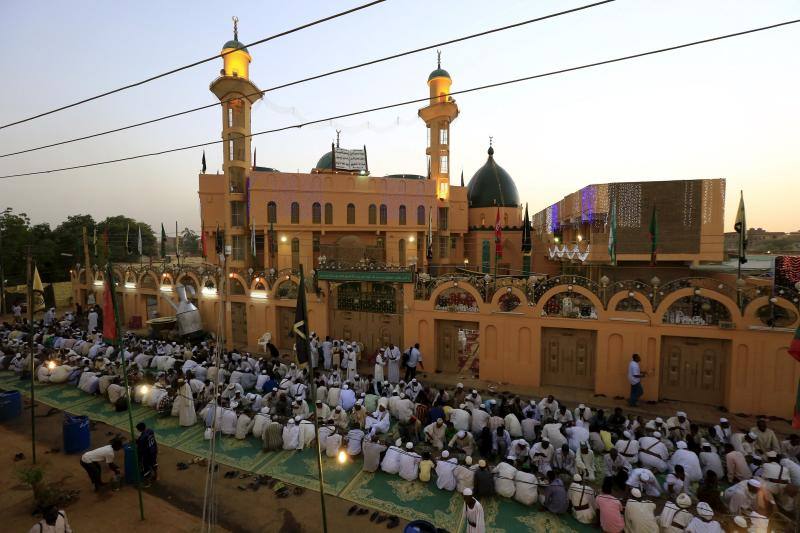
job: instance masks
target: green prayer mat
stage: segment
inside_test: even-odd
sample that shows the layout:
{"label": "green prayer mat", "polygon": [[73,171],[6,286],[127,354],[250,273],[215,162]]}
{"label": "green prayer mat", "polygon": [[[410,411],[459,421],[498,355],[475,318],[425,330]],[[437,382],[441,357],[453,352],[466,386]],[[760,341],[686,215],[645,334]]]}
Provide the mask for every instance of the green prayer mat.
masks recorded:
{"label": "green prayer mat", "polygon": [[[418,481],[408,482],[397,476],[389,475],[379,471],[373,474],[362,471],[362,458],[349,458],[344,464],[323,454],[322,461],[326,494],[336,495],[352,502],[409,520],[424,519],[453,533],[466,530],[462,519],[463,499],[459,494],[437,489],[434,479],[427,483]],[[221,464],[258,474],[269,475],[281,481],[313,490],[319,487],[315,448],[298,451],[263,452],[261,440],[251,436],[242,440],[220,435],[216,440],[216,459]],[[532,531],[556,533],[589,532],[597,529],[579,523],[569,514],[559,516],[540,511],[538,506],[528,507],[509,499],[496,497],[482,500],[488,533],[519,533]],[[105,398],[86,394],[73,385],[40,384],[35,385],[36,399],[41,403],[106,423],[122,431],[128,431],[128,412],[117,412]],[[160,416],[152,409],[135,403],[133,409],[134,423],[143,422],[155,431],[158,443],[198,457],[208,457],[209,441],[204,439],[204,428],[199,415],[197,426],[181,427],[178,417]],[[0,372],[0,388],[17,390],[29,395],[30,381],[21,380],[12,372]],[[598,472],[602,472],[602,457],[597,456]]]}

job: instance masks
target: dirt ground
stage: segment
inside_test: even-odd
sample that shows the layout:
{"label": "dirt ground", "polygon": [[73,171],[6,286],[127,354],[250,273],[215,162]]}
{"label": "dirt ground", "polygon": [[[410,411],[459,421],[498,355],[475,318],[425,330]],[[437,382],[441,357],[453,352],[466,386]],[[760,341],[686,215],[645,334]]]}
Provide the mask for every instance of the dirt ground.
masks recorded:
{"label": "dirt ground", "polygon": [[[66,455],[61,452],[47,453],[53,448],[62,448],[62,417],[60,412],[46,416],[49,406],[37,405],[36,417],[37,464],[45,465],[46,481],[63,483],[63,488],[81,490],[79,499],[65,508],[72,527],[79,533],[107,532],[113,523],[115,533],[149,531],[184,533],[200,531],[206,468],[191,464],[188,470],[178,471],[176,463],[192,461],[191,455],[163,446],[159,447],[159,481],[143,491],[145,522],[139,520],[137,492],[132,486],[125,486],[118,492],[94,493],[87,476],[79,463],[79,455]],[[322,531],[319,493],[309,490],[279,500],[267,486],[256,491],[240,491],[237,486],[248,483],[249,479],[225,479],[222,474],[230,469],[222,465],[217,480],[219,531],[263,533],[314,533]],[[0,502],[0,515],[4,520],[1,531],[26,532],[39,518],[30,515],[32,508],[32,493],[19,482],[13,471],[30,463],[31,452],[29,400],[25,400],[26,407],[21,417],[0,424],[0,493],[4,496]],[[341,532],[357,528],[360,533],[387,531],[386,522],[378,524],[369,521],[370,514],[347,516],[352,502],[326,495],[329,532]],[[92,431],[92,447],[102,446],[111,438],[107,433],[116,429],[98,422]],[[25,461],[13,462],[14,455],[20,452],[25,454]],[[393,531],[402,531],[406,521],[402,521]],[[104,481],[110,475],[104,471]]]}

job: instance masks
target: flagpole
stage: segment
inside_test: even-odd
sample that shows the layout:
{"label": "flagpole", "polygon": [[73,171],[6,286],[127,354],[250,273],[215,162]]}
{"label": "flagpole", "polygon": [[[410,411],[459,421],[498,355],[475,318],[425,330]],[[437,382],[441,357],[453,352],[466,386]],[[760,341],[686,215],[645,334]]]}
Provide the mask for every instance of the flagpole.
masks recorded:
{"label": "flagpole", "polygon": [[143,522],[144,518],[143,499],[141,485],[141,475],[140,464],[138,454],[138,448],[135,442],[131,396],[131,391],[129,387],[128,376],[125,355],[125,351],[122,344],[121,334],[121,330],[118,311],[112,262],[109,255],[109,259],[107,266],[106,278],[108,282],[104,290],[110,291],[110,297],[112,305],[116,335],[115,334],[114,344],[118,357],[120,357],[126,394],[129,427],[136,468],[136,483],[138,495],[140,518]]}
{"label": "flagpole", "polygon": [[35,390],[34,385],[35,363],[33,351],[34,344],[33,340],[34,336],[33,323],[34,309],[33,272],[32,249],[31,245],[27,245],[27,282],[28,304],[28,343],[30,362],[29,368],[30,372],[31,417],[31,437],[32,459],[33,464],[36,464],[36,455],[35,408]]}
{"label": "flagpole", "polygon": [[[320,499],[322,518],[322,533],[328,533],[324,489],[324,481],[321,454],[321,448],[319,436],[319,418],[316,409],[313,417],[316,440],[316,454],[319,483]],[[305,313],[304,319],[306,323],[306,335],[304,340],[309,358],[308,362],[310,367],[310,386],[313,405],[316,405],[316,393],[315,373],[316,367],[312,364],[311,353],[311,348],[309,336],[310,328],[308,322],[307,306],[303,305]],[[305,285],[303,263],[300,264],[300,285],[298,289],[298,296],[306,300],[305,293]]]}

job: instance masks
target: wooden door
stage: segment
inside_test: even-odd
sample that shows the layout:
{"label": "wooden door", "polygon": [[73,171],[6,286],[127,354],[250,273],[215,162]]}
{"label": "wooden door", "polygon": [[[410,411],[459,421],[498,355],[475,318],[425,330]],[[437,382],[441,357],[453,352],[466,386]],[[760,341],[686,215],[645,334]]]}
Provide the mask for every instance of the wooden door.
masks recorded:
{"label": "wooden door", "polygon": [[662,337],[660,394],[661,398],[715,405],[720,405],[724,402],[726,362],[728,358],[729,343],[723,340],[682,337]]}
{"label": "wooden door", "polygon": [[231,317],[232,337],[233,345],[236,347],[245,347],[248,343],[246,304],[242,302],[231,302]]}
{"label": "wooden door", "polygon": [[566,386],[594,390],[596,331],[585,330],[554,328],[542,328],[542,385]]}
{"label": "wooden door", "polygon": [[279,307],[278,310],[278,330],[276,338],[279,350],[284,350],[293,351],[294,341],[293,329],[295,317],[295,308]]}
{"label": "wooden door", "polygon": [[[437,320],[435,324],[436,330],[437,345],[436,358],[438,371],[454,373],[464,372],[465,368],[469,369],[477,366],[477,361],[479,350],[479,345],[477,341],[478,323],[446,320]],[[459,330],[467,331],[467,345],[463,350],[459,335]]]}

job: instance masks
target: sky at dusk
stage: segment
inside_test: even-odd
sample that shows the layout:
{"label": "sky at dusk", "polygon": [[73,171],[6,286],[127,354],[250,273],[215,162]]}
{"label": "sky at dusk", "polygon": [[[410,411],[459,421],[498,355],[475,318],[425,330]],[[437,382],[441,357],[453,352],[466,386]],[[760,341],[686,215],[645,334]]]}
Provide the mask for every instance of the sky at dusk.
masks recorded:
{"label": "sky at dusk", "polygon": [[[451,181],[457,185],[462,169],[466,180],[485,162],[489,136],[494,136],[495,160],[514,177],[522,199],[534,213],[589,183],[659,179],[727,178],[726,231],[732,231],[739,190],[744,190],[749,225],[780,231],[799,231],[800,186],[800,23],[788,27],[669,53],[455,97],[461,113],[451,127]],[[199,1],[79,2],[33,2],[6,0],[0,3],[0,71],[0,122],[6,123],[215,54],[232,35],[231,15],[239,16],[240,40],[246,43],[359,4],[358,0],[224,3]],[[800,3],[794,0],[619,0],[610,4],[443,48],[441,65],[452,75],[453,91],[800,18]],[[250,79],[262,89],[317,73],[588,3],[572,1],[391,0],[368,9],[251,49]],[[157,225],[199,228],[198,178],[202,149],[100,167],[0,181],[0,207],[28,212],[33,222],[58,223],[70,214],[89,213],[98,219],[121,213]],[[417,116],[417,104],[253,139],[260,166],[308,173],[341,128],[343,148],[367,147],[371,174],[426,173],[425,125]],[[427,95],[427,75],[436,67],[436,52],[430,51],[270,93],[253,108],[253,132]],[[0,152],[4,153],[110,128],[216,101],[208,86],[222,68],[220,59],[142,86],[35,121],[0,131]],[[0,159],[0,174],[31,171],[108,159],[220,139],[220,109],[214,108],[164,122],[31,154]],[[222,146],[206,147],[209,173],[222,168]]]}

